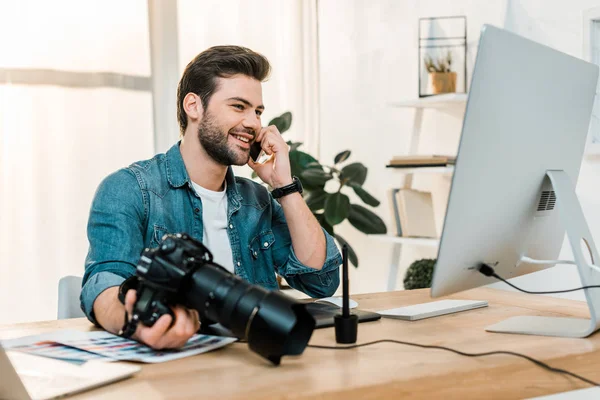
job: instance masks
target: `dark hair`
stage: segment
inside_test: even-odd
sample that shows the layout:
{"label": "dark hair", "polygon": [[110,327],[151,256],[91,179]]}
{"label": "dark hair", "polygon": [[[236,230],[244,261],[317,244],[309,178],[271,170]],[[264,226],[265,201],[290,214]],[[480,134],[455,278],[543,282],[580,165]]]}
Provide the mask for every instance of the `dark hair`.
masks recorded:
{"label": "dark hair", "polygon": [[216,77],[230,77],[237,74],[242,74],[262,82],[269,76],[271,67],[266,57],[247,48],[239,46],[214,46],[204,51],[198,55],[187,65],[179,82],[177,93],[177,105],[178,119],[182,136],[187,128],[187,115],[183,106],[183,101],[186,95],[191,92],[196,93],[200,98],[205,111],[216,88]]}

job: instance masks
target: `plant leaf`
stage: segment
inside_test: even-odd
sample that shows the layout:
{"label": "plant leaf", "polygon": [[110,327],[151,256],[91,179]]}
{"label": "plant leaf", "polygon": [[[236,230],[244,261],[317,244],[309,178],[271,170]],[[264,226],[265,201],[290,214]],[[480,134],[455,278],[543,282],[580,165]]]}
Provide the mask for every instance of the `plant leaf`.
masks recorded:
{"label": "plant leaf", "polygon": [[303,143],[301,142],[296,142],[289,141],[285,142],[287,143],[290,148],[290,150],[289,148],[290,153],[297,150]]}
{"label": "plant leaf", "polygon": [[[303,170],[307,169],[307,165],[314,162],[318,162],[315,158],[308,154],[301,151],[297,150],[289,153],[290,158],[291,168],[296,167],[300,169],[298,172],[298,176]],[[294,171],[291,172],[294,174]]]}
{"label": "plant leaf", "polygon": [[322,228],[324,228],[326,232],[333,236],[334,234],[334,230],[332,226],[325,220],[324,213],[317,213],[319,214],[314,214],[320,224]]}
{"label": "plant leaf", "polygon": [[258,176],[256,172],[254,171],[253,170],[251,177],[252,179],[256,179]]}
{"label": "plant leaf", "polygon": [[348,159],[351,153],[351,151],[349,150],[345,150],[336,155],[334,159],[334,164],[337,164],[344,161]]}
{"label": "plant leaf", "polygon": [[292,121],[292,116],[291,112],[286,112],[271,120],[268,125],[275,125],[281,134],[282,134],[290,128]]}
{"label": "plant leaf", "polygon": [[380,205],[380,201],[375,198],[359,185],[353,182],[349,182],[348,185],[352,187],[354,191],[361,200],[367,204],[371,206],[376,207]]}
{"label": "plant leaf", "polygon": [[335,234],[334,236],[340,244],[340,248],[341,247],[345,244],[347,245],[348,249],[348,258],[351,263],[352,263],[357,269],[359,265],[358,258],[355,252],[352,247],[348,244],[348,242],[339,235]]}
{"label": "plant leaf", "polygon": [[301,173],[301,177],[303,178],[303,182],[307,182],[308,185],[312,186],[323,187],[327,181],[333,178],[331,174],[324,171],[324,170],[317,168],[308,168]]}
{"label": "plant leaf", "polygon": [[350,210],[350,202],[348,196],[342,193],[338,192],[328,196],[325,202],[325,217],[328,223],[334,226],[340,223],[347,218]]}
{"label": "plant leaf", "polygon": [[355,228],[364,233],[369,234],[383,234],[387,233],[387,229],[385,223],[375,214],[366,208],[356,204],[352,204],[349,208],[348,220]]}
{"label": "plant leaf", "polygon": [[[293,151],[289,153],[291,171],[292,175],[300,178],[302,184],[304,189],[308,191],[323,189],[324,184],[317,185],[313,185],[306,180],[302,176],[303,171],[307,170],[307,165],[314,162],[318,161],[308,154],[301,151]],[[318,169],[314,167],[310,169]]]}
{"label": "plant leaf", "polygon": [[346,180],[354,182],[361,185],[365,182],[367,174],[367,169],[362,163],[356,162],[358,163],[353,163],[346,166],[341,170],[340,176],[340,180]]}
{"label": "plant leaf", "polygon": [[317,190],[315,191],[311,191],[306,199],[306,203],[311,211],[317,211],[325,208],[325,204],[326,199],[330,194],[322,190]]}

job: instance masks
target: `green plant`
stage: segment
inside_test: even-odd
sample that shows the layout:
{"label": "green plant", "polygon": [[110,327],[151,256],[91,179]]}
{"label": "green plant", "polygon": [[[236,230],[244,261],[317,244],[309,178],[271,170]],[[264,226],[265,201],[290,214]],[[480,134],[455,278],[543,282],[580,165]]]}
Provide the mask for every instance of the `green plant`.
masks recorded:
{"label": "green plant", "polygon": [[452,52],[448,51],[445,57],[439,57],[435,62],[427,53],[424,57],[425,66],[428,72],[435,72],[442,73],[451,72],[452,56]]}
{"label": "green plant", "polygon": [[[323,228],[335,238],[340,245],[347,244],[349,261],[357,268],[359,263],[356,253],[344,238],[334,232],[334,227],[347,219],[351,225],[360,231],[367,234],[383,234],[387,232],[386,224],[374,213],[368,209],[358,204],[351,204],[350,199],[346,194],[342,193],[343,188],[351,188],[362,201],[373,208],[379,206],[380,202],[370,194],[362,187],[367,177],[367,168],[361,163],[357,162],[341,165],[347,161],[351,154],[350,150],[343,151],[335,156],[333,166],[323,165],[308,153],[298,150],[302,143],[298,142],[286,141],[290,148],[289,154],[292,174],[300,179],[304,189],[303,195],[308,206]],[[289,111],[269,121],[269,125],[275,125],[282,134],[290,128],[292,120],[292,115]],[[335,180],[340,185],[334,193],[325,191],[325,184],[331,180]],[[253,174],[254,179],[257,174]]]}
{"label": "green plant", "polygon": [[404,288],[408,290],[426,288],[430,288],[433,275],[436,259],[422,259],[413,262],[406,271],[404,279]]}

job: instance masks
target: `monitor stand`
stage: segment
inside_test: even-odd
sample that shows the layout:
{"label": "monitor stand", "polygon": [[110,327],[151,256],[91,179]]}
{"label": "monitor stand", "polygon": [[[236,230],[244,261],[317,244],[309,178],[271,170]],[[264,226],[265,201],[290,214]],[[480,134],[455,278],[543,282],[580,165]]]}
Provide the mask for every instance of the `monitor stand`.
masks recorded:
{"label": "monitor stand", "polygon": [[[555,192],[560,219],[565,228],[583,286],[600,285],[600,273],[589,267],[582,251],[582,242],[586,243],[591,256],[592,264],[596,264],[600,259],[576,194],[575,188],[566,172],[562,170],[549,170],[546,174],[550,180]],[[522,316],[511,318],[486,328],[487,331],[494,332],[564,337],[580,338],[587,337],[600,328],[600,288],[593,288],[584,290],[591,317],[591,319],[554,317]]]}

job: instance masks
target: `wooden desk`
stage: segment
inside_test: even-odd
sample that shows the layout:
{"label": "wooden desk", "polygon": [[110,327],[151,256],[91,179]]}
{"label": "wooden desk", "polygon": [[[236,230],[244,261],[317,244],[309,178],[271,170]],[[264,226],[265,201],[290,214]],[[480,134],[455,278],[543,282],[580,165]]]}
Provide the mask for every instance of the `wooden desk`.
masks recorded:
{"label": "wooden desk", "polygon": [[[88,392],[73,398],[100,399],[133,398],[157,399],[162,398],[198,398],[269,399],[275,398],[378,399],[384,398],[405,399],[472,399],[495,398],[508,399],[525,398],[588,387],[580,381],[544,370],[523,359],[501,355],[478,358],[469,358],[438,350],[427,350],[395,344],[385,343],[351,350],[326,350],[307,348],[301,357],[283,357],[281,366],[274,367],[248,349],[246,344],[236,343],[218,351],[157,365],[144,365],[141,373],[131,379]],[[586,339],[572,339],[489,333],[484,327],[512,316],[523,315],[565,316],[586,317],[586,307],[581,302],[486,289],[477,289],[448,297],[460,299],[481,299],[489,301],[490,307],[413,322],[387,319],[359,325],[358,343],[385,338],[447,346],[467,352],[507,350],[523,353],[553,365],[600,382],[600,335],[596,334]],[[378,310],[432,301],[427,290],[382,293],[353,296],[362,309]],[[84,319],[65,320],[0,326],[0,338],[5,339],[63,329],[91,330],[92,326]],[[336,345],[333,328],[315,330],[310,344]]]}

